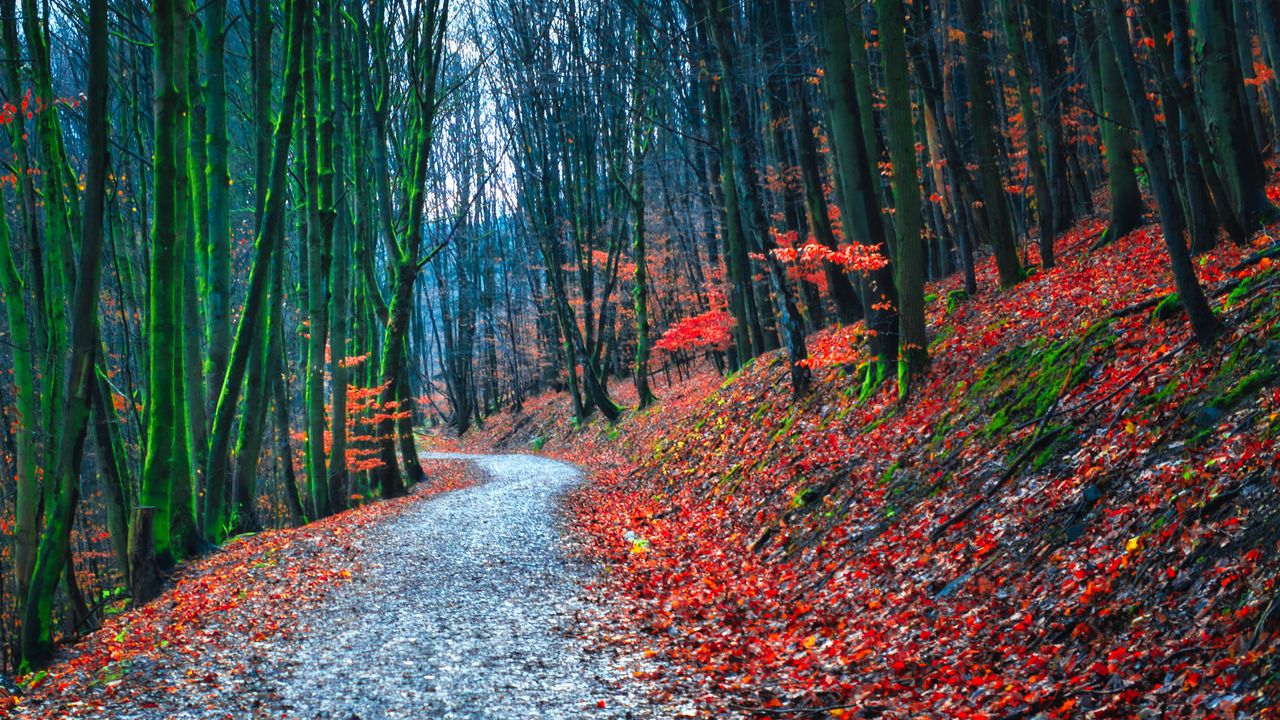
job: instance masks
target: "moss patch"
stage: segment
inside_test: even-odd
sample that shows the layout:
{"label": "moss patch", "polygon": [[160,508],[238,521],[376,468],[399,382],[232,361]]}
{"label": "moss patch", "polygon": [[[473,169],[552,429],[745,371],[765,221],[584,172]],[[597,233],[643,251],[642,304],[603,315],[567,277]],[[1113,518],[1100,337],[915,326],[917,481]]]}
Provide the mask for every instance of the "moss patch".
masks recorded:
{"label": "moss patch", "polygon": [[1162,299],[1157,305],[1152,312],[1152,317],[1156,320],[1169,320],[1179,316],[1182,311],[1179,294],[1175,292]]}
{"label": "moss patch", "polygon": [[1038,339],[1005,352],[983,371],[968,390],[969,402],[977,407],[986,407],[990,416],[983,430],[988,439],[1047,413],[1064,388],[1068,390],[1084,382],[1088,377],[1091,368],[1114,342],[1109,323],[1103,322],[1093,326],[1081,336],[1057,341]]}

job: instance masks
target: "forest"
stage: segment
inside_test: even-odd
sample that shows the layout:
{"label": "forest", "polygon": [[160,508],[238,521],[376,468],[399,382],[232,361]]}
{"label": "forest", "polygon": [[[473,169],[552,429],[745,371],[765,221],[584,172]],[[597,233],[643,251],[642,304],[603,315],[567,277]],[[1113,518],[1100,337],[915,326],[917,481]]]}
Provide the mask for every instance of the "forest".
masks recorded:
{"label": "forest", "polygon": [[[565,717],[623,717],[610,694],[635,684],[626,717],[1280,717],[1280,241],[1276,141],[1280,136],[1280,0],[0,0],[0,717],[116,717],[291,716],[279,707],[247,704],[253,676],[319,639],[309,618],[334,617],[344,594],[401,583],[378,569],[409,552],[470,554],[465,573],[515,562],[492,547],[543,546],[558,589],[604,615],[572,631],[631,668],[607,691],[565,699]],[[422,717],[544,716],[487,686],[467,691],[462,716],[421,700]],[[380,595],[344,619],[398,635],[392,597]],[[375,718],[399,701],[376,681],[349,689]],[[483,502],[521,515],[473,540]],[[429,599],[459,579],[437,566],[420,584]],[[276,647],[275,662],[237,650],[238,636]],[[522,462],[459,454],[521,452]],[[429,631],[466,636],[445,617]],[[578,481],[542,461],[580,466]],[[575,585],[579,563],[603,573]],[[322,706],[290,701],[307,718]]]}

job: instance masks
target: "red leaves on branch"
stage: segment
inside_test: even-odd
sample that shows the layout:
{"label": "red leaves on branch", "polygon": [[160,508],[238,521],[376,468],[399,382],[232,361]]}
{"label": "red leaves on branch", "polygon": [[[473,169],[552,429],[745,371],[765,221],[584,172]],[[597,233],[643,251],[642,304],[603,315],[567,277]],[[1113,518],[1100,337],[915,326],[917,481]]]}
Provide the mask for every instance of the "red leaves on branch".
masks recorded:
{"label": "red leaves on branch", "polygon": [[1249,86],[1260,87],[1275,80],[1276,74],[1271,67],[1255,61],[1253,64],[1254,77],[1244,79],[1244,84]]}
{"label": "red leaves on branch", "polygon": [[809,356],[800,363],[812,369],[832,368],[849,365],[855,365],[869,359],[864,340],[872,331],[868,330],[863,322],[824,330],[811,337],[808,347]]}
{"label": "red leaves on branch", "polygon": [[815,242],[810,242],[799,249],[784,247],[773,250],[773,255],[783,262],[815,265],[822,262],[831,262],[843,268],[847,271],[865,274],[882,268],[888,265],[889,261],[883,253],[883,244],[872,246],[857,244],[842,244],[835,251]]}
{"label": "red leaves on branch", "polygon": [[709,311],[681,320],[667,330],[655,344],[656,349],[672,354],[683,351],[699,352],[709,350],[727,350],[731,340],[730,335],[733,321],[729,314],[722,310],[709,310]]}

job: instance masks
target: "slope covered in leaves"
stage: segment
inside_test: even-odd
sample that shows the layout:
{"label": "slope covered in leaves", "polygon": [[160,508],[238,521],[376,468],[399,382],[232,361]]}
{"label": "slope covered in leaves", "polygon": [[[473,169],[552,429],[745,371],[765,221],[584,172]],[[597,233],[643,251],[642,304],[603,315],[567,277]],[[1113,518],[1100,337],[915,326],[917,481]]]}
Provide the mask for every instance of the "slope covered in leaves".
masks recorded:
{"label": "slope covered in leaves", "polygon": [[50,668],[18,679],[25,693],[17,697],[0,690],[0,717],[61,718],[85,715],[114,717],[134,713],[144,716],[218,717],[280,715],[282,711],[263,698],[263,677],[272,674],[272,665],[264,660],[272,643],[289,635],[300,612],[319,603],[330,590],[360,575],[363,531],[404,511],[410,503],[473,483],[475,474],[467,463],[434,461],[429,468],[433,478],[408,497],[370,504],[295,529],[271,530],[235,539],[219,552],[179,568],[168,588],[156,601],[119,613],[78,644],[64,649]]}
{"label": "slope covered in leaves", "polygon": [[573,497],[574,525],[585,551],[607,567],[599,593],[616,601],[635,641],[666,660],[672,680],[700,688],[710,715],[732,710],[747,716],[934,717],[1269,717],[1278,698],[1280,475],[1276,469],[1280,411],[1280,268],[1257,252],[1276,248],[1265,233],[1250,248],[1223,247],[1200,259],[1199,273],[1227,327],[1219,346],[1207,351],[1188,343],[1189,329],[1174,302],[1157,231],[1148,227],[1100,250],[1088,251],[1103,227],[1087,223],[1062,240],[1062,266],[997,292],[993,267],[982,268],[980,297],[966,300],[954,280],[930,289],[931,371],[906,403],[888,386],[866,399],[847,368],[860,360],[855,327],[812,338],[819,389],[798,403],[791,398],[781,357],[769,355],[717,387],[704,374],[666,392],[665,405],[628,419],[619,430],[595,423],[579,433],[546,420],[550,402],[519,420],[490,424],[489,441],[535,438],[534,445],[592,466],[595,479]]}

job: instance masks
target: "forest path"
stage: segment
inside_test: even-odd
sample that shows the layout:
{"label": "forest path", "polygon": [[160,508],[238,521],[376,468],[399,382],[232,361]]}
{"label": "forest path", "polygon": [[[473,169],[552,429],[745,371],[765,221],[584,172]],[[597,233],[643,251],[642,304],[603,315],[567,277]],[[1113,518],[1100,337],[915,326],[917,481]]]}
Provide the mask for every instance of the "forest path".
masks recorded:
{"label": "forest path", "polygon": [[282,671],[276,678],[288,717],[375,720],[386,718],[672,718],[680,712],[650,700],[653,689],[632,678],[636,658],[622,659],[607,651],[589,651],[572,630],[591,609],[581,600],[581,583],[591,571],[567,558],[562,542],[557,507],[562,494],[582,479],[575,467],[548,459],[524,455],[476,456],[436,453],[423,459],[469,459],[489,476],[489,482],[427,500],[369,532],[363,573],[330,594],[316,610],[303,616],[293,640],[276,648]]}

